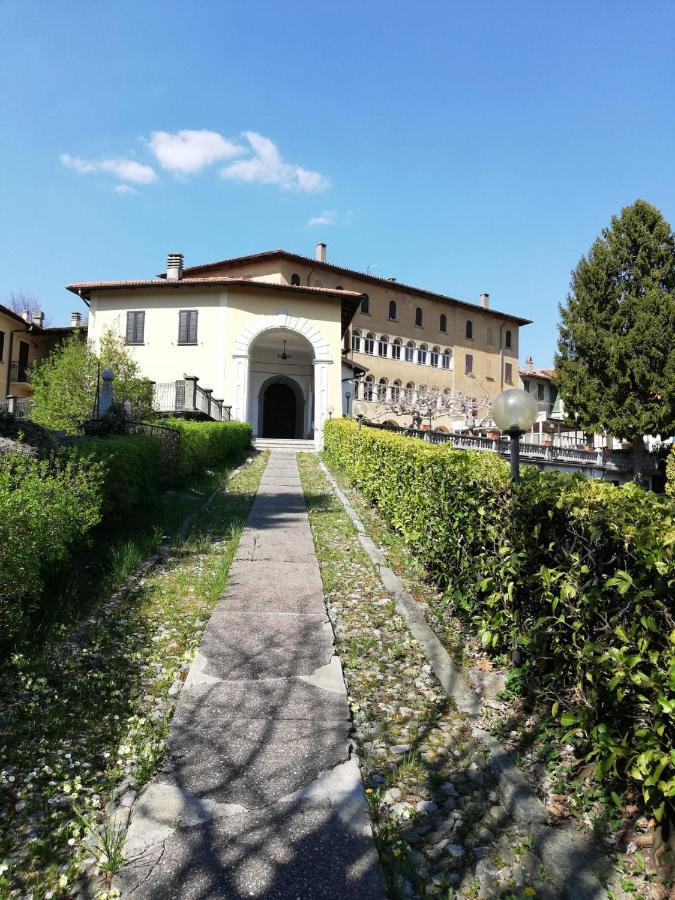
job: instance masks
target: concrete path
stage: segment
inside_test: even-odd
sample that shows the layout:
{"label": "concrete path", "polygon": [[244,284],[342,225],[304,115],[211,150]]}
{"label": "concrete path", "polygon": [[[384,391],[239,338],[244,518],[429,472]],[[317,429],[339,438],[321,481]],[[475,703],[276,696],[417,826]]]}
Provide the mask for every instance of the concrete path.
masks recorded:
{"label": "concrete path", "polygon": [[230,572],[228,588],[216,607],[178,702],[169,737],[169,757],[159,774],[141,793],[133,809],[124,852],[128,861],[115,881],[123,897],[154,898],[318,898],[381,898],[385,896],[358,764],[350,755],[350,718],[340,663],[334,654],[333,635],[324,604],[321,581],[294,453],[273,451]]}

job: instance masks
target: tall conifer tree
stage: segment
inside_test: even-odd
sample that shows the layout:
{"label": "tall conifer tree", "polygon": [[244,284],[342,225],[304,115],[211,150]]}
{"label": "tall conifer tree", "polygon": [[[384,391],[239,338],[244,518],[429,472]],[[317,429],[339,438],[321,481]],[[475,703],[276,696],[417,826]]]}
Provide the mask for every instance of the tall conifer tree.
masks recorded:
{"label": "tall conifer tree", "polygon": [[647,434],[669,436],[675,432],[675,235],[659,211],[643,200],[638,200],[613,219],[574,270],[566,303],[560,305],[561,321],[556,360],[556,382],[568,413],[574,415],[580,427],[588,431],[603,430],[633,442],[636,476],[639,480],[644,447],[643,436]]}

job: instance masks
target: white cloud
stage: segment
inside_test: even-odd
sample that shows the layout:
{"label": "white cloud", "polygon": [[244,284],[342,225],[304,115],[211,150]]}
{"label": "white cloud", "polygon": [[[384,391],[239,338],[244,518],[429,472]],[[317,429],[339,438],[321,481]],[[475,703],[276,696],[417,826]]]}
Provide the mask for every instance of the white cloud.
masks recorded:
{"label": "white cloud", "polygon": [[113,158],[96,161],[86,160],[66,153],[61,155],[60,159],[63,164],[82,174],[97,172],[104,172],[112,174],[121,181],[137,184],[147,184],[155,181],[157,176],[152,167],[137,162],[133,160],[121,158]]}
{"label": "white cloud", "polygon": [[250,183],[257,182],[277,185],[283,189],[294,189],[306,192],[314,192],[328,187],[328,179],[319,173],[293,164],[285,163],[276,145],[269,139],[255,132],[247,131],[243,135],[248,141],[254,153],[252,157],[232,163],[221,170],[221,176],[228,179]]}
{"label": "white cloud", "polygon": [[136,189],[127,184],[122,183],[118,184],[114,187],[115,192],[126,195],[127,194],[137,194],[138,192]]}
{"label": "white cloud", "polygon": [[149,146],[162,168],[177,173],[194,173],[219,160],[230,159],[245,152],[244,148],[225,138],[217,132],[206,130],[181,130],[174,134],[163,131],[153,132],[150,137]]}
{"label": "white cloud", "polygon": [[327,225],[335,224],[336,220],[336,212],[332,210],[325,210],[318,215],[312,218],[307,222],[308,226]]}

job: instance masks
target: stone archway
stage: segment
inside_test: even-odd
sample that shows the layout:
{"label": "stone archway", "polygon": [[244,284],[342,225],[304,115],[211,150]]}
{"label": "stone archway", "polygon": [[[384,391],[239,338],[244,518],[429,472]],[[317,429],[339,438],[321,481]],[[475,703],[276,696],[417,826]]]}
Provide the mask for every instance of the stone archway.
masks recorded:
{"label": "stone archway", "polygon": [[305,318],[291,316],[284,312],[280,312],[275,315],[260,316],[245,326],[233,344],[233,372],[234,390],[232,414],[234,418],[241,421],[246,420],[252,399],[249,395],[250,375],[250,355],[252,346],[257,339],[266,332],[278,330],[298,334],[308,342],[313,352],[313,390],[305,409],[306,414],[313,412],[312,420],[306,430],[314,436],[316,449],[321,449],[323,444],[323,428],[328,416],[328,367],[333,364],[329,344],[319,327]]}

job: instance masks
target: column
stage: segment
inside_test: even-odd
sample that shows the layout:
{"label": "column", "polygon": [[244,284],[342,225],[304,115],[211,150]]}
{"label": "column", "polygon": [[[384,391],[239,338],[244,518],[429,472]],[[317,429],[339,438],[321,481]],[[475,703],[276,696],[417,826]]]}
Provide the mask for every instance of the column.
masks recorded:
{"label": "column", "polygon": [[248,393],[249,359],[248,354],[237,355],[233,354],[233,392],[232,419],[240,421],[246,421],[248,413]]}
{"label": "column", "polygon": [[314,435],[315,447],[318,451],[323,449],[323,431],[324,425],[328,417],[328,378],[329,366],[333,364],[331,360],[326,360],[314,359]]}

